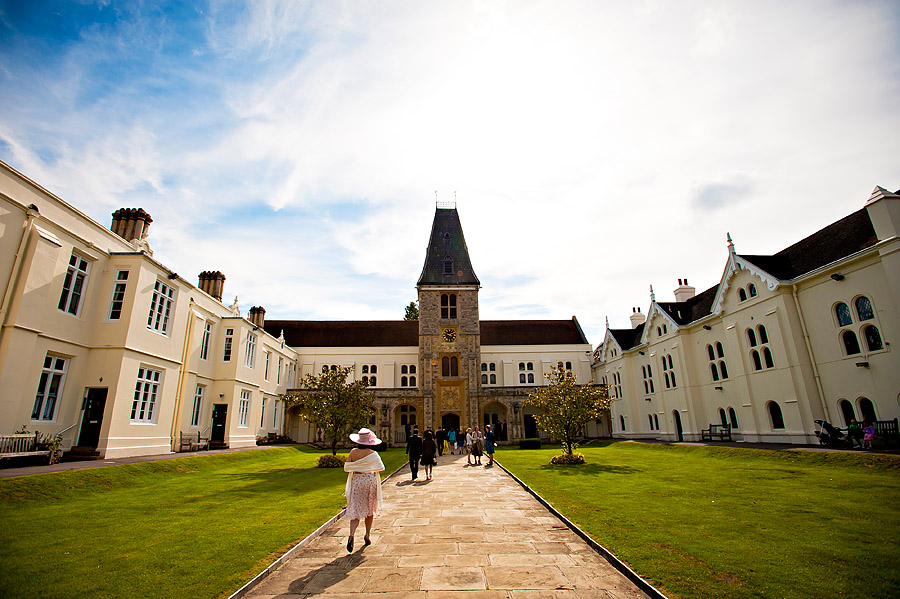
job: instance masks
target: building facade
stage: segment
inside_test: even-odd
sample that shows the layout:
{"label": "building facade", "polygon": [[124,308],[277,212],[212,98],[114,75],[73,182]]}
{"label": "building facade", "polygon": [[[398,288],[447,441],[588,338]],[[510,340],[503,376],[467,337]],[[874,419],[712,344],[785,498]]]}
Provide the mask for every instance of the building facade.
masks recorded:
{"label": "building facade", "polygon": [[697,295],[686,279],[679,280],[672,302],[657,301],[651,287],[649,310],[633,309],[631,329],[609,329],[593,356],[593,378],[609,386],[615,400],[610,411],[614,437],[693,441],[701,439],[701,430],[712,424],[730,424],[738,440],[800,444],[816,442],[814,421],[820,418],[845,427],[852,420],[888,420],[900,417],[900,363],[890,344],[900,336],[900,196],[878,187],[863,208],[773,255],[746,255],[738,253],[729,236],[724,274],[718,284]]}

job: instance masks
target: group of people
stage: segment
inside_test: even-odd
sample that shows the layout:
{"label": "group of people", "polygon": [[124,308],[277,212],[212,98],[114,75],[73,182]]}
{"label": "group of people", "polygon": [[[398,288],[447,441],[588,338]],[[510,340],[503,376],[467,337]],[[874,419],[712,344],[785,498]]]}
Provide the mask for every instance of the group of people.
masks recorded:
{"label": "group of people", "polygon": [[[350,532],[346,547],[348,552],[353,552],[355,533],[361,520],[365,523],[364,546],[372,544],[370,535],[373,521],[383,506],[381,483],[379,473],[385,470],[383,462],[374,448],[382,443],[375,433],[367,428],[362,428],[359,432],[349,435],[350,439],[356,446],[350,451],[343,469],[349,473],[345,488],[347,503],[345,518],[350,519]],[[421,437],[417,428],[413,428],[408,438],[406,450],[408,454],[412,480],[417,480],[420,464],[424,469],[426,480],[432,479],[432,469],[437,463],[437,456],[443,455],[441,444],[449,443],[450,453],[466,451],[468,463],[472,465],[480,465],[483,452],[488,455],[489,465],[493,465],[493,455],[497,439],[491,425],[486,425],[483,433],[476,426],[474,431],[469,427],[466,432],[440,429],[436,435],[429,427]]]}
{"label": "group of people", "polygon": [[851,448],[855,445],[859,445],[863,449],[873,449],[873,441],[875,437],[875,427],[873,423],[867,422],[860,423],[854,419],[848,427],[847,434]]}

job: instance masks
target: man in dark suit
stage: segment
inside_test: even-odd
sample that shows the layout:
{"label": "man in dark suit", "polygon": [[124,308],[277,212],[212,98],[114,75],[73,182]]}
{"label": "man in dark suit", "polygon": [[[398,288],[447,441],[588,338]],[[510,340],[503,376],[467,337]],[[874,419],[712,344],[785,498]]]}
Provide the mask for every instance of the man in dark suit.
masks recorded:
{"label": "man in dark suit", "polygon": [[444,429],[440,428],[436,433],[437,455],[442,457],[443,453],[444,443],[446,439],[446,433]]}
{"label": "man in dark suit", "polygon": [[419,433],[418,428],[414,428],[407,441],[406,452],[408,454],[412,480],[416,480],[418,471],[420,456],[421,458],[423,444],[423,440]]}

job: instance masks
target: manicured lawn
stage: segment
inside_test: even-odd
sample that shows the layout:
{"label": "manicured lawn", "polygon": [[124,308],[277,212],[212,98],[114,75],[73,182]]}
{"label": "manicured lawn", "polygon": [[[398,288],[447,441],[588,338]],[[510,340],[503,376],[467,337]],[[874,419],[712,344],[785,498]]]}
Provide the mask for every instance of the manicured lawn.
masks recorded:
{"label": "manicured lawn", "polygon": [[[319,469],[314,466],[321,451],[295,446],[228,454],[210,455],[0,480],[0,598],[25,598],[211,598],[229,595],[299,540],[306,536],[346,505],[342,495],[346,474],[340,469]],[[389,474],[405,461],[404,451],[395,449],[381,454]]]}
{"label": "manicured lawn", "polygon": [[671,598],[730,598],[783,597],[820,599],[824,597],[873,598],[900,597],[900,456],[759,450],[614,442],[580,448],[589,463],[582,466],[549,466],[548,462],[560,449],[522,450],[501,448],[496,455],[500,462],[589,534]]}

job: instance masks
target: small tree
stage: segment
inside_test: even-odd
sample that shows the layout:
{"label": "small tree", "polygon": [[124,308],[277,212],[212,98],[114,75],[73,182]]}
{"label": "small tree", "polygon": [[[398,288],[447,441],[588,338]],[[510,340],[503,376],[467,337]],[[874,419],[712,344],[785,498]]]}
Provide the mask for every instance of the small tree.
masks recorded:
{"label": "small tree", "polygon": [[411,302],[405,309],[404,321],[415,321],[419,320],[419,314],[418,301]]}
{"label": "small tree", "polygon": [[592,380],[586,385],[578,385],[574,374],[560,363],[549,372],[544,374],[549,382],[548,386],[540,388],[529,395],[524,405],[540,409],[543,413],[535,417],[538,426],[563,442],[564,451],[571,456],[575,448],[574,441],[577,434],[586,423],[601,416],[610,407],[611,401],[606,387],[592,385]]}
{"label": "small tree", "polygon": [[347,382],[347,378],[354,368],[340,366],[332,370],[328,370],[318,375],[308,374],[302,378],[303,390],[279,396],[289,405],[300,407],[300,417],[307,422],[315,423],[323,432],[324,437],[331,443],[332,455],[336,455],[338,441],[346,438],[352,432],[367,424],[376,411],[373,406],[374,394],[367,389],[368,384],[361,381]]}

